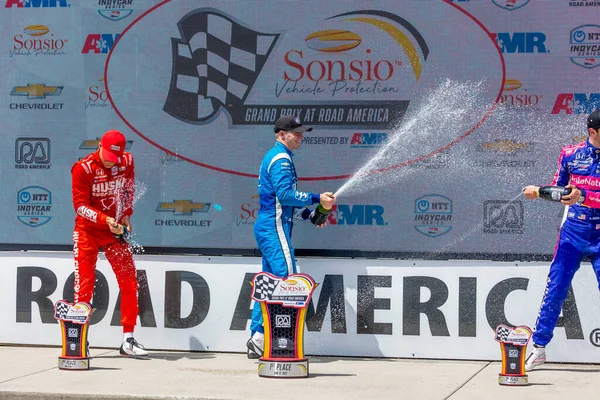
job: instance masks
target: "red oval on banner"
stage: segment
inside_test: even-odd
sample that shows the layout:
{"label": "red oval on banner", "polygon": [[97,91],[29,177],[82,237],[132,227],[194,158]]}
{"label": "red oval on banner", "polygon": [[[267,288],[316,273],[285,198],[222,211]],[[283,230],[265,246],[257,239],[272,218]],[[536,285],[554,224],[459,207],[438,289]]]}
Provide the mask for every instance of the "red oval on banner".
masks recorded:
{"label": "red oval on banner", "polygon": [[[205,156],[209,155],[215,159],[209,162],[202,160],[196,159],[185,151],[191,151],[192,146],[183,142],[178,143],[173,139],[165,138],[161,137],[162,131],[154,132],[159,129],[157,125],[150,125],[146,128],[141,127],[145,121],[142,120],[140,116],[151,116],[160,112],[164,113],[163,110],[142,109],[143,105],[138,105],[132,106],[130,102],[124,101],[121,105],[113,96],[114,90],[111,92],[111,77],[121,73],[124,65],[130,65],[126,63],[118,64],[114,71],[109,72],[111,66],[111,62],[115,56],[115,49],[119,49],[119,43],[123,42],[125,37],[130,38],[132,30],[138,23],[150,14],[156,11],[165,5],[172,2],[169,0],[165,0],[146,11],[132,22],[122,33],[117,39],[108,55],[104,71],[104,77],[106,84],[106,91],[108,95],[108,99],[119,117],[130,129],[146,141],[157,148],[172,156],[177,157],[190,163],[201,167],[229,174],[254,178],[258,178],[256,174],[240,170],[239,166],[235,168],[224,165],[215,165],[220,162],[224,162],[225,156],[223,155],[219,158],[215,158],[214,154],[205,154]],[[498,93],[492,105],[483,114],[471,127],[448,142],[446,143],[440,143],[437,149],[415,157],[384,168],[374,169],[368,173],[377,173],[399,168],[419,162],[446,150],[454,145],[478,129],[487,119],[490,116],[501,96],[505,81],[505,77],[506,71],[503,57],[491,34],[483,24],[463,9],[446,0],[444,2],[463,14],[477,25],[485,34],[498,53],[501,71],[501,80],[498,86]],[[411,41],[399,36],[404,34],[399,30],[394,31],[384,23],[379,22],[370,17],[359,17],[352,16],[352,18],[348,17],[347,20],[357,21],[376,26],[382,30],[387,32],[392,37],[396,36],[395,41],[405,46],[410,59],[410,66],[418,81],[422,68],[414,54],[410,56],[414,52],[414,48],[410,48]],[[378,68],[380,69],[375,72],[382,76],[381,80],[389,80],[396,68],[397,69],[404,64],[398,61],[394,62],[386,60],[381,61],[379,65],[373,65],[369,62],[365,62],[366,67],[360,71],[356,69],[360,60],[353,64],[349,62],[348,65],[355,67],[353,73],[358,74],[364,74],[365,80],[373,79],[370,75]],[[298,63],[298,61],[290,60],[292,66],[298,66],[294,72],[299,73],[299,72],[318,75],[318,77],[326,81],[332,81],[331,75],[335,71],[333,67],[337,65],[335,61],[321,62],[316,60],[307,64],[307,68],[313,68],[307,71],[304,66]],[[230,105],[227,100],[223,100],[220,104],[215,106],[214,98],[210,99],[206,98],[206,102],[202,104],[198,103],[198,111],[201,107],[211,107],[212,101],[213,113],[206,117],[204,120],[200,119],[190,122],[179,116],[175,116],[176,119],[171,119],[173,126],[176,124],[187,123],[189,126],[212,124],[222,110],[227,110]],[[347,179],[351,177],[352,173],[338,173],[338,174],[327,176],[311,176],[299,178],[306,181]],[[360,49],[361,42],[359,34],[348,31],[339,31],[345,34],[344,39],[352,38],[351,45],[346,44],[347,50]],[[116,81],[121,84],[114,87],[124,92],[134,91],[135,87],[123,88],[124,83]],[[253,165],[249,169],[254,170],[258,169],[258,165],[253,164],[256,161],[254,152],[249,151],[246,153],[251,154]],[[303,57],[302,51],[292,50],[292,55],[296,57]],[[135,59],[133,64],[135,64],[136,72],[139,65],[144,65],[142,61]],[[127,57],[123,57],[127,62],[131,63],[131,54],[126,54]],[[361,54],[370,54],[371,50],[369,47],[366,51],[363,49]],[[349,80],[353,79],[352,72],[348,72],[347,76]],[[252,87],[250,87],[244,95],[244,99],[248,96]],[[138,107],[137,113],[127,108]],[[305,34],[301,39],[303,43],[308,38]],[[207,39],[200,37],[193,39],[201,41]],[[313,32],[328,32],[323,30],[313,30]],[[227,19],[233,24],[236,22],[232,19]],[[170,132],[172,138],[174,138],[175,132]],[[328,66],[329,70],[319,69]],[[344,52],[332,52],[330,54],[336,54]],[[269,124],[269,131],[273,125]],[[137,55],[142,52],[141,50],[135,54]],[[140,39],[136,37],[136,43]],[[200,140],[196,143],[200,146]],[[241,155],[235,155],[235,157],[241,157]],[[311,44],[312,48],[317,45]],[[241,161],[236,158],[235,162]],[[249,161],[246,165],[251,165]],[[194,46],[201,45],[196,43]],[[172,130],[176,131],[175,126]],[[274,34],[271,36],[280,36]],[[140,86],[144,83],[138,83]],[[351,128],[342,128],[347,130]],[[148,46],[155,45],[153,43]],[[231,122],[231,114],[229,117]],[[380,12],[383,14],[387,12]],[[362,42],[365,41],[363,37]]]}

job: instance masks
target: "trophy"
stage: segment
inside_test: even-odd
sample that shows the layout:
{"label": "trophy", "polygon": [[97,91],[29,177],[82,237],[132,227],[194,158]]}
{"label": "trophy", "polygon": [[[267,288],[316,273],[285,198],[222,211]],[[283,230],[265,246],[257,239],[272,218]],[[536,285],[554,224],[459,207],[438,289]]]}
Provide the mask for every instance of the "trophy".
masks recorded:
{"label": "trophy", "polygon": [[262,377],[283,378],[306,378],[309,374],[309,361],[304,354],[304,330],[307,307],[313,292],[317,285],[311,277],[305,274],[293,274],[284,279],[264,272],[255,275],[252,282],[253,288],[252,297],[255,301],[260,302],[263,319],[264,331],[264,354],[259,360],[258,375]]}
{"label": "trophy", "polygon": [[525,373],[525,352],[532,333],[531,329],[526,326],[511,327],[501,324],[496,328],[495,335],[495,340],[500,343],[502,354],[502,369],[498,379],[499,385],[516,386],[528,385],[528,377]]}
{"label": "trophy", "polygon": [[60,357],[58,357],[58,368],[69,370],[89,370],[89,358],[87,342],[89,320],[93,310],[90,304],[85,302],[81,302],[74,304],[69,303],[63,300],[59,300],[54,307],[54,318],[59,321],[61,329],[62,345],[62,352]]}

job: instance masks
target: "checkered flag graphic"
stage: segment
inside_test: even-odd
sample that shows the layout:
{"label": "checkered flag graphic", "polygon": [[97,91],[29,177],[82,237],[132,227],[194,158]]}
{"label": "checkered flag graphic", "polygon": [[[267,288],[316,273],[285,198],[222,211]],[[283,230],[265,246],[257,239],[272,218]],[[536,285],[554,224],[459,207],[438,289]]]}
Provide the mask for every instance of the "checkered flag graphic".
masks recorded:
{"label": "checkered flag graphic", "polygon": [[253,292],[252,297],[260,301],[262,300],[269,299],[280,281],[280,279],[275,279],[268,275],[264,274],[260,274],[255,277],[254,282],[254,288]]}
{"label": "checkered flag graphic", "polygon": [[495,340],[500,342],[504,342],[508,337],[510,333],[513,329],[510,328],[504,325],[499,325],[496,329],[496,335]]}
{"label": "checkered flag graphic", "polygon": [[172,116],[188,123],[203,123],[213,117],[221,107],[235,107],[243,104],[265,63],[280,34],[263,34],[248,28],[215,10],[200,9],[182,18],[178,24],[181,38],[172,38],[173,64],[170,89],[163,110]]}
{"label": "checkered flag graphic", "polygon": [[64,319],[66,316],[71,307],[71,305],[63,300],[59,300],[55,305],[55,311],[54,315],[55,319],[60,320]]}

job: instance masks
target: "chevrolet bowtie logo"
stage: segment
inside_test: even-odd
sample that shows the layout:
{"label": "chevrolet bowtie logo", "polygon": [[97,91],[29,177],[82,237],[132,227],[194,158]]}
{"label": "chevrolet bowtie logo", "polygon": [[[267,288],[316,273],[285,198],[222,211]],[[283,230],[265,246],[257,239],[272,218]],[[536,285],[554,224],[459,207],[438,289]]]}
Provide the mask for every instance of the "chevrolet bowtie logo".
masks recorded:
{"label": "chevrolet bowtie logo", "polygon": [[525,150],[530,147],[530,143],[521,143],[508,139],[498,139],[493,142],[483,143],[481,148],[485,149],[492,150],[504,153],[513,153],[521,150]]}
{"label": "chevrolet bowtie logo", "polygon": [[27,96],[28,99],[44,99],[48,96],[56,96],[61,95],[64,86],[47,86],[44,84],[27,84],[27,86],[15,86],[12,90],[11,95],[20,96]]}
{"label": "chevrolet bowtie logo", "polygon": [[190,200],[175,200],[172,202],[160,202],[156,210],[157,211],[172,211],[176,215],[191,215],[195,212],[208,212],[211,206],[211,203],[195,203]]}

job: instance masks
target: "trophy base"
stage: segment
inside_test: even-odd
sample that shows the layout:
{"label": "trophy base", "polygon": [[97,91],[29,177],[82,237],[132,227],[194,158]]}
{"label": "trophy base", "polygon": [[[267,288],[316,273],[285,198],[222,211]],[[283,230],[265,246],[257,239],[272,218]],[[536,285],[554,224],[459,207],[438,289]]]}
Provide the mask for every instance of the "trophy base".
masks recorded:
{"label": "trophy base", "polygon": [[499,374],[498,382],[500,385],[511,386],[524,386],[528,385],[528,375],[507,375]]}
{"label": "trophy base", "polygon": [[89,370],[90,365],[89,358],[68,358],[58,357],[58,368],[66,370]]}
{"label": "trophy base", "polygon": [[306,378],[309,374],[309,359],[292,359],[288,360],[280,359],[273,359],[259,358],[258,373],[259,377],[280,378]]}

